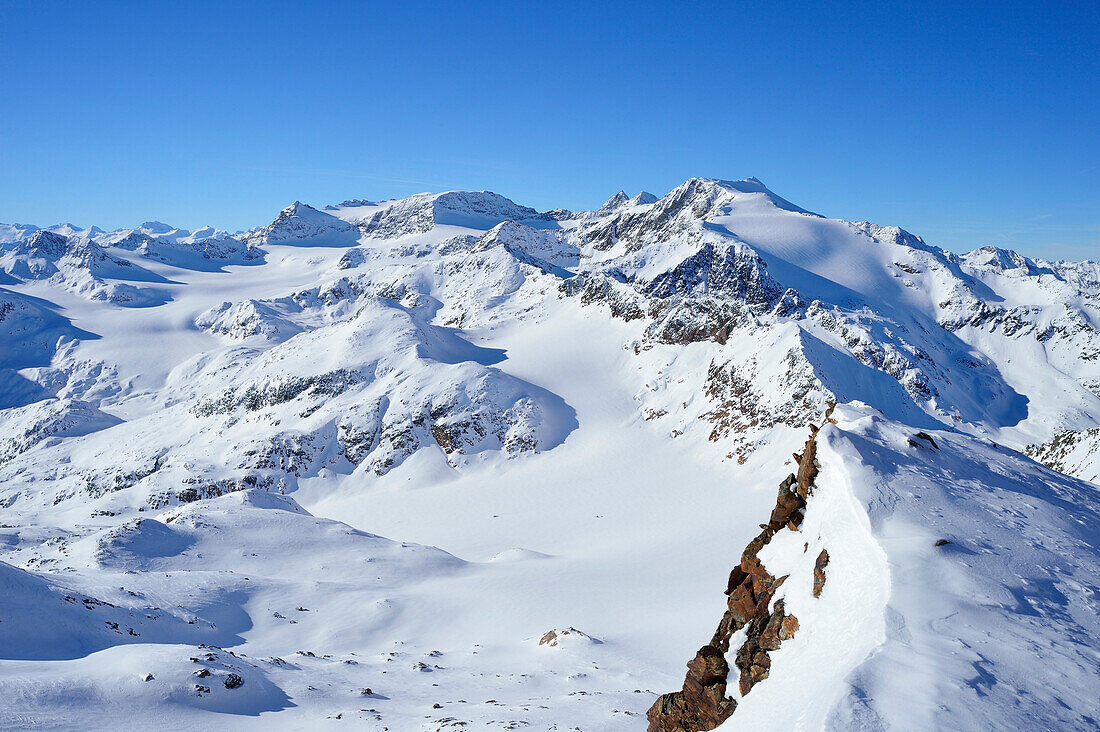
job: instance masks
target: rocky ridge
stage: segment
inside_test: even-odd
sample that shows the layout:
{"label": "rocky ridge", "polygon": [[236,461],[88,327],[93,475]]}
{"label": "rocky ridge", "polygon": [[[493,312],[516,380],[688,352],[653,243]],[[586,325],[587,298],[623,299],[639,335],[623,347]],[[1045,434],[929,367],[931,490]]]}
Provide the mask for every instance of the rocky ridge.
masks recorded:
{"label": "rocky ridge", "polygon": [[[794,456],[798,469],[780,484],[776,504],[766,524],[761,524],[762,531],[746,547],[739,563],[731,572],[725,593],[728,597],[727,608],[710,642],[702,647],[690,662],[682,690],[661,695],[647,713],[650,732],[695,732],[714,729],[735,713],[737,700],[726,692],[732,670],[727,656],[731,650],[731,640],[736,636],[742,643],[735,650],[733,666],[738,670],[737,691],[739,699],[749,693],[756,684],[767,679],[771,665],[769,652],[776,650],[799,629],[798,618],[786,613],[783,599],[773,601],[774,593],[790,576],[774,577],[763,565],[757,554],[780,531],[799,531],[818,471],[815,440],[817,429],[812,425],[803,452]],[[814,597],[819,597],[824,586],[828,554],[824,548],[817,561],[812,579]],[[835,404],[826,413],[827,420]]]}

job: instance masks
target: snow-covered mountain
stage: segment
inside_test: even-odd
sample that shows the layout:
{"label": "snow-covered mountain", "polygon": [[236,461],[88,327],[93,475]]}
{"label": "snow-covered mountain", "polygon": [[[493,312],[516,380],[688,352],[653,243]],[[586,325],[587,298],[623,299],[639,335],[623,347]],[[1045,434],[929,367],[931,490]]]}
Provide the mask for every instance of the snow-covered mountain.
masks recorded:
{"label": "snow-covered mountain", "polygon": [[1092,728],[1100,718],[1100,487],[1100,270],[1098,263],[1047,262],[989,246],[959,257],[896,227],[824,218],[784,200],[759,182],[693,178],[661,197],[619,192],[594,212],[537,211],[490,192],[452,192],[315,207],[296,202],[253,231],[183,230],[154,221],[123,230],[0,223],[0,726],[110,729],[125,725],[311,728],[343,721],[367,729],[765,729]]}

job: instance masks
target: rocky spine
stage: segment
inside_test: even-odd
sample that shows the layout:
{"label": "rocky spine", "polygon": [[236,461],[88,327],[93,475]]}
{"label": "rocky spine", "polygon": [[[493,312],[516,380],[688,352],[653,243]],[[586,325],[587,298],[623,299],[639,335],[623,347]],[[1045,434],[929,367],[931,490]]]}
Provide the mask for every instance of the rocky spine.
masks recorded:
{"label": "rocky spine", "polygon": [[[761,532],[747,545],[740,562],[731,572],[726,590],[727,608],[710,642],[701,648],[690,662],[682,690],[661,695],[647,713],[650,732],[692,732],[715,729],[734,713],[738,702],[726,692],[731,669],[727,658],[733,633],[746,628],[746,639],[733,658],[739,672],[738,689],[741,697],[750,692],[754,685],[768,677],[771,663],[770,654],[799,629],[796,616],[786,614],[783,599],[772,602],[775,592],[788,578],[771,575],[756,555],[781,530],[797,531],[804,518],[808,498],[812,494],[818,472],[816,457],[816,427],[810,426],[810,435],[801,454],[793,454],[799,468],[780,484],[775,508]],[[824,549],[816,562],[813,580],[814,597],[818,597],[824,585],[828,554]],[[832,413],[831,404],[825,418]]]}

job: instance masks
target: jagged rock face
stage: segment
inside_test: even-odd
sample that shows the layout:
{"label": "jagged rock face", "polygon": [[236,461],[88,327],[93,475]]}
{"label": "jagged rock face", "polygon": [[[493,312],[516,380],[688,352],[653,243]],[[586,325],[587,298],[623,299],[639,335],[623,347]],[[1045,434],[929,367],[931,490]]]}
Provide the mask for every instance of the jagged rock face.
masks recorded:
{"label": "jagged rock face", "polygon": [[967,254],[964,258],[965,263],[976,268],[987,268],[994,269],[1004,272],[1011,270],[1019,270],[1021,274],[1031,277],[1041,274],[1053,274],[1053,269],[1021,255],[1014,251],[1002,249],[994,246],[984,246]]}
{"label": "jagged rock face", "polygon": [[490,192],[476,192],[456,191],[442,194],[421,194],[407,198],[381,209],[360,223],[359,227],[364,235],[376,238],[391,238],[430,231],[437,225],[473,226],[477,228],[490,228],[504,221],[519,221],[549,218],[539,214],[535,209],[519,205],[504,197]]}
{"label": "jagged rock face", "polygon": [[200,238],[193,241],[177,243],[170,243],[155,240],[142,246],[138,251],[144,256],[183,267],[187,267],[187,261],[180,256],[193,253],[213,262],[232,264],[254,263],[264,258],[264,252],[258,248],[230,236]]}
{"label": "jagged rock face", "polygon": [[685,732],[714,729],[733,714],[737,702],[725,695],[726,677],[729,672],[729,667],[723,653],[710,645],[702,647],[688,666],[689,670],[682,691],[661,695],[647,713],[650,732]]}
{"label": "jagged rock face", "polygon": [[566,268],[576,266],[580,259],[580,251],[560,231],[537,229],[512,221],[506,221],[499,224],[478,239],[470,251],[475,252],[485,251],[495,246],[500,246],[524,261],[545,271],[551,271],[555,265]]}
{"label": "jagged rock face", "polygon": [[272,223],[246,236],[244,240],[250,244],[303,243],[341,244],[354,242],[358,237],[358,230],[353,224],[299,202],[296,202],[282,211]]}
{"label": "jagged rock face", "polygon": [[669,240],[682,234],[697,239],[701,234],[700,223],[722,203],[732,199],[733,193],[716,181],[695,178],[688,181],[659,200],[644,204],[647,199],[640,199],[637,206],[627,207],[625,193],[613,198],[596,214],[597,219],[580,227],[578,235],[585,244],[599,251],[609,250],[621,242],[628,251],[636,251],[645,245]]}
{"label": "jagged rock face", "polygon": [[[757,684],[768,678],[771,666],[770,654],[799,630],[798,619],[786,613],[783,599],[773,601],[774,593],[789,578],[772,576],[757,556],[778,531],[798,531],[817,475],[815,429],[811,427],[811,434],[801,455],[795,454],[798,472],[789,476],[780,485],[775,507],[761,533],[748,544],[739,563],[731,572],[726,588],[727,608],[710,642],[702,647],[688,664],[688,670],[682,691],[661,695],[647,713],[650,732],[691,732],[714,729],[735,713],[738,702],[726,692],[730,669],[727,654],[734,651],[734,664],[739,671],[738,692],[742,698]],[[814,572],[814,597],[819,597],[824,583],[828,553],[823,550]],[[745,638],[738,648],[730,649],[732,635],[743,629]]]}
{"label": "jagged rock face", "polygon": [[808,363],[799,351],[792,349],[786,354],[782,384],[775,385],[776,393],[767,393],[760,388],[759,364],[753,362],[741,367],[732,360],[722,363],[710,362],[703,392],[714,407],[700,417],[714,424],[708,440],[716,441],[729,439],[741,463],[751,451],[750,441],[737,439],[742,435],[751,435],[779,424],[796,427],[819,420],[827,402],[834,397],[829,391],[821,387]]}
{"label": "jagged rock face", "polygon": [[29,239],[20,242],[11,250],[16,253],[47,259],[57,259],[69,253],[71,244],[68,237],[43,230],[38,230]]}
{"label": "jagged rock face", "polygon": [[138,230],[133,230],[121,238],[112,241],[112,246],[131,251],[139,251],[141,250],[150,251],[155,249],[156,241],[152,236]]}
{"label": "jagged rock face", "polygon": [[0,411],[0,432],[4,433],[0,440],[0,464],[11,459],[50,437],[66,437],[87,434],[121,423],[121,419],[105,413],[88,403],[69,399],[50,399],[35,402],[26,406]]}
{"label": "jagged rock face", "polygon": [[[851,227],[855,230],[872,238],[881,243],[903,246],[912,249],[932,253],[937,256],[952,264],[958,265],[962,260],[954,253],[936,249],[926,244],[922,238],[896,226],[881,226],[868,222],[851,222]],[[919,272],[910,272],[914,274]]]}
{"label": "jagged rock face", "polygon": [[594,276],[584,273],[565,280],[560,284],[559,289],[565,296],[578,297],[583,305],[600,304],[608,307],[613,317],[628,321],[646,317],[645,309],[647,302],[633,288],[606,275]]}
{"label": "jagged rock face", "polygon": [[746,247],[735,244],[716,245],[708,241],[693,255],[671,270],[656,277],[646,288],[646,295],[662,298],[693,295],[709,295],[720,296],[742,302],[762,311],[774,305],[785,289],[771,278],[762,259]]}
{"label": "jagged rock face", "polygon": [[[104,232],[96,227],[80,230],[70,226],[54,227],[55,231],[37,230],[32,234],[13,236],[10,251],[32,261],[25,265],[22,279],[48,277],[56,273],[58,266],[67,263],[71,267],[82,267],[100,275],[121,279],[144,279],[141,267],[135,267],[129,276],[125,269],[132,263],[113,256],[108,250],[112,249],[133,252],[139,256],[187,269],[194,269],[196,262],[208,262],[212,264],[254,264],[263,260],[264,252],[220,230],[208,227],[191,231],[178,229],[156,222],[147,222],[138,228]],[[95,272],[96,267],[105,268],[103,272]],[[4,244],[0,238],[0,251]]]}
{"label": "jagged rock face", "polygon": [[60,272],[58,264],[64,258],[72,258],[75,254],[79,259],[93,260],[91,253],[86,251],[82,256],[75,251],[74,243],[66,237],[43,230],[38,230],[29,238],[18,242],[9,252],[0,257],[0,269],[12,276],[21,279],[46,279]]}
{"label": "jagged rock face", "polygon": [[105,301],[124,306],[141,307],[162,304],[168,297],[158,289],[111,280],[128,280],[136,282],[167,282],[162,277],[107,252],[99,244],[87,239],[73,239],[40,229],[27,239],[17,242],[11,250],[0,253],[0,271],[19,281],[48,280],[91,300]]}
{"label": "jagged rock face", "polygon": [[814,597],[820,597],[821,593],[824,588],[826,580],[826,576],[825,571],[829,561],[829,555],[827,549],[822,549],[815,563],[814,573],[813,594]]}
{"label": "jagged rock face", "polygon": [[771,193],[756,178],[740,181],[725,181],[693,177],[660,199],[644,192],[627,201],[623,192],[611,199],[589,220],[582,223],[578,229],[578,235],[582,242],[597,251],[607,251],[621,243],[627,252],[636,252],[646,246],[670,241],[679,237],[696,242],[702,235],[701,221],[721,212],[724,206],[744,197],[760,197],[783,210],[806,213]]}
{"label": "jagged rock face", "polygon": [[1027,446],[1025,453],[1030,457],[1057,471],[1094,482],[1100,481],[1100,428],[1079,431],[1067,430],[1059,432],[1046,442]]}
{"label": "jagged rock face", "polygon": [[629,198],[624,191],[621,190],[605,202],[596,212],[596,216],[601,217],[611,215],[618,209],[628,202]]}
{"label": "jagged rock face", "polygon": [[751,312],[739,302],[709,297],[675,299],[667,303],[652,304],[651,310],[659,313],[646,330],[645,335],[647,339],[663,344],[678,345],[707,341],[714,341],[723,345],[734,330],[749,324],[752,318]]}

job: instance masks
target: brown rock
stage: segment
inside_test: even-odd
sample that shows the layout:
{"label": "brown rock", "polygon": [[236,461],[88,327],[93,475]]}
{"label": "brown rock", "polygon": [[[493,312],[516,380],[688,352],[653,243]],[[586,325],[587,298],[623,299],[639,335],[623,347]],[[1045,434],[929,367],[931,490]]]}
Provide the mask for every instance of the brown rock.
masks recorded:
{"label": "brown rock", "polygon": [[743,553],[742,558],[742,563],[750,559],[755,559],[757,554],[769,541],[771,537],[767,532],[763,532],[748,543]]}
{"label": "brown rock", "polygon": [[725,681],[729,668],[724,656],[717,648],[708,644],[700,649],[693,660],[688,663],[688,674],[704,686],[712,685],[717,681]]}
{"label": "brown rock", "polygon": [[784,616],[784,605],[783,600],[778,600],[757,641],[759,648],[770,651],[777,650],[780,646],[781,641],[779,635]]}
{"label": "brown rock", "polygon": [[730,595],[736,587],[742,583],[746,576],[740,565],[736,565],[730,574],[725,594]]}
{"label": "brown rock", "polygon": [[813,586],[813,596],[816,598],[820,596],[826,581],[825,569],[829,561],[829,556],[827,550],[823,549],[815,562]]}
{"label": "brown rock", "polygon": [[738,629],[746,623],[755,615],[757,604],[751,590],[751,586],[747,583],[741,585],[729,596],[728,607]]}
{"label": "brown rock", "polygon": [[[650,732],[691,732],[714,729],[734,712],[737,702],[726,695],[726,682],[730,669],[726,656],[733,633],[745,627],[745,642],[736,650],[735,663],[740,672],[738,684],[742,695],[747,694],[753,686],[769,676],[771,663],[769,651],[777,650],[782,642],[792,637],[799,627],[797,617],[786,615],[783,601],[779,600],[768,610],[775,591],[788,577],[777,578],[766,570],[757,555],[776,533],[785,529],[796,530],[803,521],[807,498],[812,491],[817,472],[815,437],[817,430],[812,429],[804,451],[793,455],[799,471],[788,476],[780,485],[775,506],[767,524],[761,524],[762,532],[746,546],[739,564],[730,572],[725,593],[728,597],[727,607],[709,644],[702,646],[689,664],[682,691],[661,695],[647,712]],[[814,593],[817,597],[824,582],[824,569],[829,556],[823,551],[814,572]]]}
{"label": "brown rock", "polygon": [[729,650],[729,640],[734,630],[734,620],[733,613],[727,609],[724,613],[718,627],[713,636],[710,644],[717,648],[724,654]]}
{"label": "brown rock", "polygon": [[798,629],[799,625],[797,618],[791,615],[787,615],[782,620],[779,632],[779,640],[786,640],[792,637]]}
{"label": "brown rock", "polygon": [[440,425],[436,425],[431,428],[431,432],[438,445],[448,454],[454,452],[458,449],[456,441],[444,426]]}

